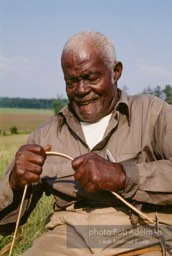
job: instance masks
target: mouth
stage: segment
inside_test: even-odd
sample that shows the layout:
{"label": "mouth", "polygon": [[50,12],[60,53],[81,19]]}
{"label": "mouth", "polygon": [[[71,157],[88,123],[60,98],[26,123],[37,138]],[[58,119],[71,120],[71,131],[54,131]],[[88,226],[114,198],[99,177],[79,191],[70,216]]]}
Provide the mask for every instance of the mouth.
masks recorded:
{"label": "mouth", "polygon": [[82,101],[78,101],[76,102],[78,106],[85,106],[90,104],[96,101],[98,99],[91,99],[93,100]]}

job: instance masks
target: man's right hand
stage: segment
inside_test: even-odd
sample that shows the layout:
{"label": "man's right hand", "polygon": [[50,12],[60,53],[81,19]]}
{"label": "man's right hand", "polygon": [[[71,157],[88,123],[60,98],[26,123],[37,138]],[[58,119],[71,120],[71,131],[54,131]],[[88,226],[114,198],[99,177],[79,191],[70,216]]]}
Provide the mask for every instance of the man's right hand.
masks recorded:
{"label": "man's right hand", "polygon": [[26,184],[30,184],[30,183],[39,181],[41,173],[42,173],[42,167],[46,158],[46,151],[50,151],[52,146],[48,145],[44,147],[44,148],[39,145],[35,144],[27,144],[29,145],[24,145],[20,147],[16,154],[15,159],[14,166],[12,170],[10,175],[9,180],[10,185],[13,190],[17,190],[23,188]]}

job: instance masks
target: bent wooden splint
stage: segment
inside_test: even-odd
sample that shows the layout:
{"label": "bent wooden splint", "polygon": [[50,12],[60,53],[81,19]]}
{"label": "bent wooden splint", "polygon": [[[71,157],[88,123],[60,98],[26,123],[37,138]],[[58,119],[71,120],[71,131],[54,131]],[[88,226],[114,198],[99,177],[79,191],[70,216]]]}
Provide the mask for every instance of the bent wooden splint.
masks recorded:
{"label": "bent wooden splint", "polygon": [[[143,219],[149,223],[152,224],[156,224],[156,220],[153,219],[149,217],[145,214],[139,210],[127,201],[121,196],[117,193],[112,191],[112,194],[115,196],[126,205],[136,213]],[[15,241],[19,224],[20,222],[23,205],[25,198],[28,186],[27,183],[24,188],[23,194],[21,202],[17,219],[14,233],[10,249],[9,254],[9,256],[11,256]],[[60,156],[68,159],[72,161],[73,159],[73,158],[65,154],[58,152],[48,151],[50,152],[46,152],[46,155],[49,156]],[[168,223],[163,221],[158,220],[159,222],[160,223],[167,224],[171,225]],[[129,254],[124,254],[127,255],[131,255]],[[158,248],[160,248],[159,246]]]}

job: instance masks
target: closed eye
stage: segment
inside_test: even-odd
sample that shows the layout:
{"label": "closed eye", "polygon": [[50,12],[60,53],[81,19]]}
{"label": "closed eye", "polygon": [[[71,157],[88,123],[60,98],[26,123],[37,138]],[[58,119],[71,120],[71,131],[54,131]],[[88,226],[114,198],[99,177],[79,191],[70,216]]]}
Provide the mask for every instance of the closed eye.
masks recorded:
{"label": "closed eye", "polygon": [[83,80],[85,80],[89,83],[93,84],[97,82],[100,78],[100,77],[99,73],[95,73],[97,72],[94,73],[86,74],[82,76]]}
{"label": "closed eye", "polygon": [[66,85],[68,86],[72,86],[80,80],[74,77],[70,77],[72,78],[65,78]]}
{"label": "closed eye", "polygon": [[99,73],[97,72],[92,72],[88,74],[84,74],[80,77],[66,77],[64,78],[67,86],[70,87],[71,87],[77,83],[78,83],[82,80],[88,82],[86,83],[95,84],[100,80],[101,77]]}

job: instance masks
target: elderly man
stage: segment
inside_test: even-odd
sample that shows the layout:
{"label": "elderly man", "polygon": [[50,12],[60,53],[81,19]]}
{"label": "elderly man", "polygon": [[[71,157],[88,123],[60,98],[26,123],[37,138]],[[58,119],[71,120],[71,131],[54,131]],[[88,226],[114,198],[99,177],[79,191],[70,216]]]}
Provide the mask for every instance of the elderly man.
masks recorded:
{"label": "elderly man", "polygon": [[[0,211],[1,216],[0,229],[1,233],[9,233],[14,229],[23,188],[28,183],[27,194],[22,211],[21,224],[25,222],[43,193],[53,194],[55,201],[53,214],[49,218],[46,226],[49,231],[35,241],[30,249],[24,253],[25,256],[38,255],[95,255],[150,255],[170,255],[170,248],[172,233],[172,182],[172,106],[155,97],[146,95],[126,96],[117,86],[117,82],[122,73],[122,63],[117,60],[115,50],[111,40],[99,32],[80,32],[70,38],[64,47],[61,60],[69,104],[50,120],[34,131],[28,139],[28,143],[20,148],[1,182],[0,201]],[[123,202],[113,195],[113,191],[118,193],[128,202],[154,219],[157,211],[158,221],[149,223],[150,217],[146,220]],[[72,158],[72,162],[60,156],[47,156],[46,152],[51,150],[66,154]]]}

